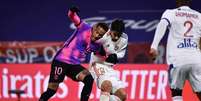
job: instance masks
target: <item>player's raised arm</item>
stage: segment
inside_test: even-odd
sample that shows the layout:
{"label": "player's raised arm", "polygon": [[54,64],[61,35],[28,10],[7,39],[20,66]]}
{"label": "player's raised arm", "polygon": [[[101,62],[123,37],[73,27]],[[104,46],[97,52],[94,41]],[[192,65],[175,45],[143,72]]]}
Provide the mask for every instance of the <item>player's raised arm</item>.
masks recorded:
{"label": "player's raised arm", "polygon": [[79,7],[74,6],[70,8],[68,12],[68,16],[73,23],[74,23],[76,27],[80,25],[81,21],[80,17],[76,14],[80,11],[78,8]]}

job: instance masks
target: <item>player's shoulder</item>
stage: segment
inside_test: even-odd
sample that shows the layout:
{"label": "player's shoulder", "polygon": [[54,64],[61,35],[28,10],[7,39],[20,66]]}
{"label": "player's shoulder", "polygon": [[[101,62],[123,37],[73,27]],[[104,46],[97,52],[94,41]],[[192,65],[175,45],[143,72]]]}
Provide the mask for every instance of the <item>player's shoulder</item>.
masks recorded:
{"label": "player's shoulder", "polygon": [[81,21],[79,25],[77,26],[78,30],[80,28],[88,28],[86,29],[91,28],[91,25],[84,21]]}
{"label": "player's shoulder", "polygon": [[84,21],[82,21],[81,24],[82,24],[87,28],[91,28],[92,26],[88,23]]}
{"label": "player's shoulder", "polygon": [[191,9],[193,12],[201,17],[201,13],[199,11],[192,9]]}
{"label": "player's shoulder", "polygon": [[128,40],[128,35],[126,33],[122,33],[121,39],[122,38],[126,40]]}
{"label": "player's shoulder", "polygon": [[176,8],[174,9],[167,9],[162,13],[165,14],[170,14],[176,11],[178,9]]}
{"label": "player's shoulder", "polygon": [[[86,32],[84,33],[86,34],[87,34],[91,32],[91,30],[92,26],[84,21],[83,20],[77,28],[78,32]],[[83,33],[82,33],[82,34],[83,34]]]}
{"label": "player's shoulder", "polygon": [[177,9],[166,9],[163,13],[161,18],[165,18],[169,20],[170,22],[172,20],[172,16],[173,18],[176,10]]}
{"label": "player's shoulder", "polygon": [[121,39],[121,43],[127,44],[128,42],[128,35],[126,33],[122,33]]}

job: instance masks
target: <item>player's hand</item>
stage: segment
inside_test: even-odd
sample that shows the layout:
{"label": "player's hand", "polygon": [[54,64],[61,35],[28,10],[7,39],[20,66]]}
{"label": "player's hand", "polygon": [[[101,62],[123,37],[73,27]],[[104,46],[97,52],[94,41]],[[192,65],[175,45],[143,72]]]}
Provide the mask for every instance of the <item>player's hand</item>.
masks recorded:
{"label": "player's hand", "polygon": [[117,55],[115,54],[112,54],[108,55],[108,56],[105,61],[109,63],[117,64],[116,63],[118,62]]}
{"label": "player's hand", "polygon": [[70,9],[70,11],[78,13],[79,12],[80,12],[79,8],[76,6],[72,6]]}
{"label": "player's hand", "polygon": [[155,60],[158,54],[157,50],[152,48],[151,48],[149,52],[150,55],[152,60]]}

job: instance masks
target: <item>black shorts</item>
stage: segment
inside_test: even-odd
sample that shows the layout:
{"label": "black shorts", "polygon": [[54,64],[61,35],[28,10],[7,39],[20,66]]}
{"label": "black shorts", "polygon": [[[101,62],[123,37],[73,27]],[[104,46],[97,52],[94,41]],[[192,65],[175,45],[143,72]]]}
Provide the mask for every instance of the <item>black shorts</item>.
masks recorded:
{"label": "black shorts", "polygon": [[83,66],[79,65],[75,65],[69,64],[55,60],[54,59],[51,65],[51,69],[49,82],[58,83],[63,82],[63,81],[65,77],[66,76],[70,77],[72,80],[77,81],[78,81],[76,77],[81,71],[86,70]]}

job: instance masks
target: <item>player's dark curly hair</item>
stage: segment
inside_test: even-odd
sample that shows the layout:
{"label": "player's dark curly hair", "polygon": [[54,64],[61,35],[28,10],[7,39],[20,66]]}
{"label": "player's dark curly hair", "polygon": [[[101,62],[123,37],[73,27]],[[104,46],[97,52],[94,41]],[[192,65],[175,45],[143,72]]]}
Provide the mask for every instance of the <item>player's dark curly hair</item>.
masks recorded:
{"label": "player's dark curly hair", "polygon": [[100,22],[96,24],[98,25],[96,26],[99,26],[105,30],[106,32],[109,28],[108,25],[106,23]]}
{"label": "player's dark curly hair", "polygon": [[121,35],[125,30],[125,25],[122,19],[115,19],[111,24],[111,30],[114,31],[118,31],[116,32],[120,33],[120,37]]}

